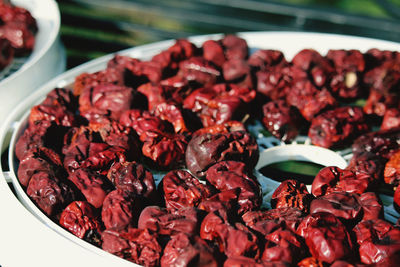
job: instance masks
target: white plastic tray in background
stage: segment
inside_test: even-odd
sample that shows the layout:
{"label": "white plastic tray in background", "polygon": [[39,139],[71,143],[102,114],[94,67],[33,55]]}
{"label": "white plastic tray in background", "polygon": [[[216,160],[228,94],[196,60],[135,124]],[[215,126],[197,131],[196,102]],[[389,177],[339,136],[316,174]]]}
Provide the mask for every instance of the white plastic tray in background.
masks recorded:
{"label": "white plastic tray in background", "polygon": [[53,0],[11,0],[13,4],[24,8],[30,11],[32,15],[36,20],[38,25],[38,31],[35,37],[35,45],[32,52],[18,69],[5,78],[0,80],[0,125],[4,122],[9,113],[22,101],[41,85],[48,81],[52,78],[65,71],[66,61],[64,49],[59,39],[60,21],[60,14],[57,3]]}
{"label": "white plastic tray in background", "polygon": [[[41,102],[49,91],[56,87],[63,87],[73,82],[75,77],[83,72],[92,72],[100,70],[106,67],[107,62],[114,55],[108,55],[77,67],[55,78],[36,90],[28,97],[7,117],[0,130],[0,150],[8,146],[7,136],[12,135],[9,153],[9,159],[11,163],[11,172],[4,173],[1,164],[0,179],[0,200],[7,205],[0,205],[0,214],[10,214],[10,216],[2,216],[0,223],[0,235],[5,242],[0,242],[0,264],[13,262],[13,258],[21,255],[21,251],[25,251],[26,262],[33,261],[40,264],[29,264],[35,266],[55,266],[61,264],[76,266],[81,266],[89,262],[91,266],[112,266],[125,266],[126,261],[107,253],[76,237],[53,222],[39,210],[24,192],[15,174],[17,168],[14,152],[15,143],[26,125],[27,116],[32,106]],[[313,48],[324,54],[330,49],[358,49],[364,52],[371,48],[387,49],[400,51],[400,44],[384,41],[366,38],[336,35],[313,33],[285,32],[255,32],[251,33],[241,33],[240,36],[246,39],[251,49],[277,49],[282,51],[289,61],[294,54],[305,48]],[[172,45],[175,41],[171,40],[129,49],[118,53],[142,59],[148,59],[153,55]],[[190,38],[191,41],[198,45],[206,40],[220,38],[222,35],[210,35]],[[7,176],[11,181],[20,199],[15,198],[3,177]],[[18,265],[4,264],[6,266],[25,266],[22,264]],[[99,259],[104,259],[104,264],[98,264]],[[19,262],[24,262],[23,257],[19,257]]]}

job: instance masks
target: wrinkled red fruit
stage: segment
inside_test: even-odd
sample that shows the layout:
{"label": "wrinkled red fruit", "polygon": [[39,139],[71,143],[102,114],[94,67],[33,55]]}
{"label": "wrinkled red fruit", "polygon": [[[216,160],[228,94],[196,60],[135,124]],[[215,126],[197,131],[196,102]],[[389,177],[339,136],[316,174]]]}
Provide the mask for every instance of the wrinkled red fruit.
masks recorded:
{"label": "wrinkled red fruit", "polygon": [[76,236],[89,242],[100,247],[101,243],[100,233],[101,233],[100,223],[98,220],[93,207],[87,202],[83,201],[74,201],[65,208],[61,214],[59,222],[60,222],[60,225],[69,231]]}
{"label": "wrinkled red fruit", "polygon": [[241,214],[247,211],[256,209],[260,207],[262,199],[261,198],[261,188],[257,180],[253,177],[247,174],[246,167],[245,163],[234,161],[224,161],[217,163],[209,168],[206,173],[206,180],[216,188],[221,191],[225,191],[237,188],[240,188],[240,193],[238,199],[239,210],[237,211]]}
{"label": "wrinkled red fruit", "polygon": [[287,104],[284,100],[277,100],[266,103],[263,107],[263,114],[262,123],[272,135],[283,141],[290,141],[295,138],[298,134],[302,124],[304,122],[302,117],[296,108]]}
{"label": "wrinkled red fruit", "polygon": [[384,171],[384,179],[385,183],[390,184],[397,186],[400,184],[400,150],[392,155],[387,163],[386,163]]}
{"label": "wrinkled red fruit", "polygon": [[189,143],[185,154],[187,167],[194,175],[202,177],[210,166],[218,162],[225,160],[232,160],[246,162],[247,166],[249,170],[253,169],[257,162],[259,157],[258,146],[254,138],[249,133],[241,131],[234,131],[236,132],[224,133],[218,133],[214,134],[208,133],[194,137]]}
{"label": "wrinkled red fruit", "polygon": [[307,213],[311,202],[315,198],[308,191],[305,185],[301,183],[296,180],[289,179],[282,182],[274,192],[271,198],[271,207],[275,209],[275,208],[279,208],[294,207]]}
{"label": "wrinkled red fruit", "polygon": [[112,191],[105,197],[102,207],[102,211],[101,214],[102,220],[106,229],[111,229],[120,230],[136,224],[135,219],[137,215],[135,213],[135,209],[138,205],[137,200],[134,196],[130,195],[123,191],[119,189]]}
{"label": "wrinkled red fruit", "polygon": [[328,213],[314,213],[306,217],[299,226],[296,233],[303,237],[313,257],[323,262],[332,263],[337,260],[345,258],[351,254],[352,244],[349,234],[346,228],[340,220],[332,214]]}
{"label": "wrinkled red fruit", "polygon": [[169,209],[179,209],[185,207],[196,207],[201,201],[206,199],[212,195],[214,191],[212,187],[206,184],[202,184],[199,180],[188,172],[184,170],[175,170],[167,173],[164,177],[162,181],[162,185],[166,207]]}
{"label": "wrinkled red fruit", "polygon": [[108,252],[130,261],[145,266],[159,266],[162,250],[161,246],[158,243],[156,234],[152,234],[146,229],[127,228],[127,230],[119,231],[108,229],[102,232],[102,249]]}
{"label": "wrinkled red fruit", "polygon": [[161,235],[166,235],[171,236],[180,233],[184,233],[188,235],[194,235],[198,234],[198,230],[200,222],[200,211],[192,207],[183,208],[176,210],[169,210],[156,206],[147,206],[141,213],[138,222],[138,228],[143,229],[147,229],[151,232],[157,233]]}
{"label": "wrinkled red fruit", "polygon": [[163,255],[161,258],[161,266],[199,266],[216,267],[218,266],[218,262],[214,255],[214,251],[204,240],[197,236],[191,237],[183,233],[179,233],[181,234],[174,235],[171,239],[167,244],[164,250]]}
{"label": "wrinkled red fruit", "polygon": [[327,148],[336,147],[342,147],[350,142],[361,134],[369,130],[369,127],[366,121],[366,118],[361,108],[357,107],[351,107],[340,107],[325,112],[312,119],[308,134],[313,144]]}

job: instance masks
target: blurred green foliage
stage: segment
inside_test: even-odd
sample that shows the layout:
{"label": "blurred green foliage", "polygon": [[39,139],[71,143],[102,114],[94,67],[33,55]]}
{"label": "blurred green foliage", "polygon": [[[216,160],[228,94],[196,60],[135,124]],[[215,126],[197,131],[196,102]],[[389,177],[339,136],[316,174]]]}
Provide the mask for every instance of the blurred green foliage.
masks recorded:
{"label": "blurred green foliage", "polygon": [[[332,8],[347,12],[354,14],[370,16],[382,18],[391,18],[390,14],[380,5],[379,1],[375,0],[283,0],[277,1],[274,2],[281,3],[285,3],[298,5],[305,6],[310,6],[326,8]],[[388,0],[386,1],[400,8],[400,0]]]}

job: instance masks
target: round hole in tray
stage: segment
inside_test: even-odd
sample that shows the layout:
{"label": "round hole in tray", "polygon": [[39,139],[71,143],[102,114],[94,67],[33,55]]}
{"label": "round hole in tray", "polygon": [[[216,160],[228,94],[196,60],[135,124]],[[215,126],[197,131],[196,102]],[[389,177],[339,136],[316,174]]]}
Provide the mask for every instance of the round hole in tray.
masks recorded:
{"label": "round hole in tray", "polygon": [[[276,188],[282,180],[297,178],[295,177],[279,177],[275,179],[266,175],[265,167],[270,166],[276,163],[291,162],[300,165],[303,161],[306,169],[312,167],[313,171],[326,166],[336,166],[340,168],[345,168],[347,164],[346,160],[339,154],[331,150],[324,148],[310,145],[296,144],[291,145],[284,145],[272,147],[264,150],[260,153],[260,157],[256,169],[259,172],[264,175],[267,179],[271,181],[271,186]],[[299,176],[304,175],[305,171],[300,169],[296,171],[291,170],[291,173],[295,173]],[[300,181],[308,185],[307,186],[309,190],[312,182],[313,181],[308,180]],[[289,174],[282,171],[282,175]],[[311,176],[311,172],[310,174],[306,176]]]}

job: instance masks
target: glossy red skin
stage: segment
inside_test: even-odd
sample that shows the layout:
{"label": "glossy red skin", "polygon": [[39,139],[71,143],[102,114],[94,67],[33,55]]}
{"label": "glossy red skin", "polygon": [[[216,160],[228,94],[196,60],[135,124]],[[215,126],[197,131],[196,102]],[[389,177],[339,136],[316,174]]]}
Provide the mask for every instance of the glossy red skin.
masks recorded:
{"label": "glossy red skin", "polygon": [[32,176],[33,175],[38,172],[43,171],[57,175],[57,174],[62,175],[62,163],[59,154],[50,149],[43,147],[36,147],[38,148],[33,148],[27,151],[24,156],[20,161],[17,174],[19,182],[24,186],[27,186]]}
{"label": "glossy red skin", "polygon": [[283,261],[266,262],[264,261],[259,262],[252,258],[241,256],[237,256],[233,257],[230,257],[225,261],[223,266],[226,267],[286,267],[291,266],[290,264]]}
{"label": "glossy red skin", "polygon": [[180,62],[179,67],[179,71],[177,75],[185,78],[192,83],[197,84],[201,86],[209,86],[216,83],[216,81],[220,78],[221,74],[220,70],[212,62],[208,61],[202,57],[198,56],[199,57],[192,57]]}
{"label": "glossy red skin", "polygon": [[287,94],[290,90],[291,85],[292,81],[292,70],[287,63],[270,67],[256,72],[255,77],[256,75],[256,85],[257,91],[263,95],[268,96],[272,100],[285,99]]}
{"label": "glossy red skin", "polygon": [[361,136],[355,140],[352,146],[354,157],[357,157],[363,154],[367,153],[371,153],[382,158],[385,163],[400,147],[398,143],[398,139],[400,138],[400,129],[391,129],[393,130],[372,132],[365,134]]}
{"label": "glossy red skin", "polygon": [[71,127],[77,125],[75,118],[72,112],[68,110],[64,107],[60,105],[48,105],[40,104],[33,107],[29,116],[29,124],[35,124],[39,121],[53,121],[57,124],[62,126]]}
{"label": "glossy red skin", "polygon": [[344,192],[333,192],[326,195],[317,198],[311,202],[310,209],[310,214],[319,213],[330,213],[334,215],[339,218],[341,218],[346,221],[352,221],[359,220],[362,213],[362,207],[358,199],[358,195],[350,193]]}
{"label": "glossy red skin", "polygon": [[295,138],[298,134],[302,124],[304,121],[298,110],[294,107],[289,105],[283,100],[277,100],[266,103],[262,108],[263,110],[263,115],[262,122],[269,132],[279,139],[283,141],[290,141]]}
{"label": "glossy red skin", "polygon": [[145,168],[142,164],[135,162],[117,162],[111,166],[107,174],[108,179],[113,183],[115,187],[127,193],[145,197],[154,200],[156,199],[156,188],[154,178],[151,172]]}
{"label": "glossy red skin", "polygon": [[236,188],[240,188],[241,191],[239,195],[238,200],[239,208],[238,213],[242,214],[247,211],[256,209],[260,207],[261,203],[261,189],[258,181],[254,178],[248,175],[246,170],[246,166],[243,162],[229,161],[222,161],[215,164],[208,169],[206,173],[206,180],[216,188],[221,191],[230,190]]}
{"label": "glossy red skin", "polygon": [[303,254],[305,254],[304,244],[302,242],[299,236],[289,230],[279,229],[265,236],[266,242],[264,251],[261,258],[262,260],[267,262],[274,261],[283,261],[289,263],[294,263],[301,259]]}
{"label": "glossy red skin", "polygon": [[164,208],[157,206],[149,206],[144,208],[139,217],[138,224],[138,228],[143,229],[147,229],[151,232],[157,233],[157,234],[170,236],[175,235],[179,233],[184,233],[188,235],[194,235],[198,234],[200,222],[200,211],[192,207],[183,208],[175,210],[168,210]]}
{"label": "glossy red skin", "polygon": [[96,208],[100,208],[103,204],[104,199],[108,193],[113,189],[112,185],[109,183],[105,176],[103,176],[95,172],[86,169],[78,169],[71,173],[67,178],[74,183],[76,187],[80,190],[85,197],[88,202]]}
{"label": "glossy red skin", "polygon": [[385,183],[390,184],[397,186],[400,184],[400,150],[392,155],[387,163],[386,163],[383,175]]}
{"label": "glossy red skin", "polygon": [[282,182],[274,192],[271,198],[271,208],[279,208],[294,207],[307,213],[311,202],[315,198],[308,191],[305,185],[301,183],[296,180],[289,179]]}
{"label": "glossy red skin", "polygon": [[208,214],[203,220],[200,229],[200,238],[215,242],[218,246],[220,251],[224,253],[229,257],[238,256],[246,256],[258,259],[260,255],[260,249],[258,245],[258,241],[257,236],[250,231],[247,227],[239,223],[232,224],[228,222],[227,214],[223,211],[215,211]]}
{"label": "glossy red skin", "polygon": [[225,83],[220,83],[212,86],[199,88],[186,97],[183,103],[183,107],[191,110],[197,114],[201,121],[204,127],[220,124],[232,120],[241,120],[248,110],[248,103],[255,99],[256,95],[256,91],[248,88],[239,86],[235,84]]}
{"label": "glossy red skin", "polygon": [[109,114],[112,119],[118,119],[123,112],[131,108],[134,97],[132,89],[128,87],[110,84],[101,84],[96,86],[90,90],[84,90],[80,96],[79,101],[79,111],[83,114],[91,110],[99,111],[101,113]]}
{"label": "glossy red skin", "polygon": [[145,157],[149,158],[156,169],[172,169],[177,168],[182,166],[184,161],[186,146],[187,148],[187,139],[184,135],[180,134],[169,133],[163,132],[146,132],[143,136],[144,141],[142,148],[142,152]]}
{"label": "glossy red skin", "polygon": [[158,54],[153,57],[151,61],[159,64],[162,68],[164,73],[174,72],[178,67],[179,63],[183,60],[187,59],[198,54],[198,50],[196,46],[187,40],[183,39],[178,39],[180,40],[176,40],[175,44]]}
{"label": "glossy red skin", "polygon": [[283,53],[282,52],[278,50],[264,49],[259,49],[250,55],[248,62],[253,68],[257,68],[259,70],[267,70],[271,67],[277,65],[283,65],[287,63]]}
{"label": "glossy red skin", "polygon": [[348,106],[344,107],[340,107],[324,112],[312,119],[308,134],[313,144],[319,146],[327,148],[342,147],[346,145],[353,140],[353,139],[366,132],[370,129],[363,112],[361,108]]}
{"label": "glossy red skin", "polygon": [[241,87],[249,88],[253,88],[254,87],[251,67],[246,60],[240,59],[232,59],[225,62],[224,63],[222,67],[223,76],[226,82],[233,83]]}
{"label": "glossy red skin", "polygon": [[383,130],[388,130],[398,128],[400,127],[400,112],[398,108],[389,108],[391,109],[387,109],[384,115],[381,125],[380,129]]}
{"label": "glossy red skin", "polygon": [[188,172],[184,170],[175,170],[167,173],[162,180],[162,187],[164,195],[165,204],[168,209],[179,209],[185,207],[194,207],[198,206],[201,201],[206,199],[212,196],[215,192],[214,188],[206,184],[202,184],[199,180]]}
{"label": "glossy red skin", "polygon": [[[59,221],[60,225],[79,238],[84,239],[97,245],[102,242],[98,238],[101,232],[100,223],[97,218],[94,208],[87,202],[83,201],[74,201],[65,208],[61,214]],[[97,240],[92,239],[94,236]]]}
{"label": "glossy red skin", "polygon": [[368,264],[381,264],[384,266],[396,266],[399,260],[400,242],[400,230],[384,220],[369,220],[358,223],[353,230],[355,232],[359,246],[359,250],[361,262]]}
{"label": "glossy red skin", "polygon": [[167,244],[164,250],[163,255],[161,258],[161,266],[197,266],[216,267],[218,266],[218,262],[214,255],[214,251],[204,240],[197,236],[190,237],[183,233],[179,233],[181,234],[173,235],[171,239]]}
{"label": "glossy red skin", "polygon": [[[378,181],[382,177],[384,170],[386,160],[383,158],[370,152],[367,152],[360,155],[354,156],[351,159],[348,166],[345,168],[358,174],[363,173],[368,175],[373,178],[373,181]],[[364,187],[359,187],[362,188]]]}
{"label": "glossy red skin", "polygon": [[330,87],[332,92],[339,96],[339,97],[347,99],[348,98],[353,99],[362,95],[362,78],[361,74],[365,71],[365,62],[363,54],[358,50],[329,50],[326,56],[332,63],[335,70],[333,76],[330,81]]}
{"label": "glossy red skin", "polygon": [[131,226],[135,225],[135,220],[136,216],[135,211],[135,206],[137,206],[135,197],[126,193],[120,189],[116,189],[107,194],[103,202],[101,209],[101,217],[104,225],[106,229],[110,229],[121,230]]}
{"label": "glossy red skin", "polygon": [[314,179],[312,185],[311,191],[313,195],[317,197],[328,194],[332,192],[337,192],[344,191],[344,192],[361,194],[368,190],[373,183],[375,179],[366,173],[352,170],[343,169],[333,166],[328,166],[321,169]]}
{"label": "glossy red skin", "polygon": [[185,155],[187,168],[195,175],[202,178],[209,167],[218,162],[226,160],[234,160],[244,162],[246,162],[249,170],[251,170],[257,163],[259,155],[258,150],[258,146],[254,138],[249,133],[241,131],[234,131],[236,132],[224,133],[215,133],[217,134],[206,133],[192,138],[189,143]]}
{"label": "glossy red skin", "polygon": [[374,220],[383,218],[383,206],[378,196],[373,192],[365,192],[359,196],[359,200],[361,207],[362,205],[363,214],[362,221],[367,220]]}
{"label": "glossy red skin", "polygon": [[127,228],[127,230],[119,231],[108,229],[102,232],[102,249],[108,252],[118,256],[135,263],[146,266],[159,266],[162,250],[162,249],[157,240],[157,234],[152,234],[146,229]]}
{"label": "glossy red skin", "polygon": [[298,227],[297,234],[303,237],[313,257],[323,262],[332,263],[337,260],[345,258],[351,255],[352,245],[349,234],[346,229],[346,228],[337,217],[329,213],[315,213],[307,216]]}
{"label": "glossy red skin", "polygon": [[88,127],[92,130],[99,133],[103,141],[111,146],[116,146],[120,147],[124,149],[129,153],[130,157],[134,159],[138,159],[140,155],[140,146],[139,141],[133,129],[122,126],[119,122],[105,118],[101,121],[95,122],[90,122]]}
{"label": "glossy red skin", "polygon": [[338,105],[337,101],[331,94],[327,89],[318,90],[310,81],[306,80],[300,80],[294,82],[292,86],[290,91],[287,93],[286,98],[287,103],[298,108],[302,115],[307,121],[311,121],[315,116],[327,109],[333,108]]}
{"label": "glossy red skin", "polygon": [[182,111],[179,104],[174,103],[174,101],[165,101],[167,102],[162,102],[155,105],[152,110],[153,114],[165,121],[169,122],[173,125],[175,133],[182,133],[187,132],[189,131],[184,118]]}
{"label": "glossy red skin", "polygon": [[208,198],[203,200],[198,204],[197,208],[208,212],[212,212],[220,209],[225,210],[228,212],[237,212],[238,206],[238,199],[240,192],[240,188],[236,188],[229,190],[220,192],[215,194]]}
{"label": "glossy red skin", "polygon": [[26,191],[27,195],[33,200],[45,214],[51,217],[56,214],[73,200],[75,199],[75,193],[71,187],[53,175],[49,173],[41,171],[34,174],[31,178],[28,184]]}
{"label": "glossy red skin", "polygon": [[224,133],[228,133],[238,131],[246,131],[244,124],[238,121],[228,121],[224,123],[207,127],[206,127],[199,129],[192,134],[192,138],[198,136],[208,133],[211,134]]}
{"label": "glossy red skin", "polygon": [[368,97],[363,108],[363,109],[366,114],[380,116],[378,117],[382,117],[385,115],[386,111],[392,108],[396,108],[398,105],[400,100],[398,95],[394,93],[390,92],[383,92],[373,89],[371,89]]}
{"label": "glossy red skin", "polygon": [[274,231],[279,228],[288,229],[294,232],[296,232],[299,225],[304,219],[305,214],[297,208],[288,207],[290,208],[285,208],[273,209],[266,211],[249,211],[242,215],[242,219],[247,226],[254,230],[266,235]]}
{"label": "glossy red skin", "polygon": [[307,257],[309,258],[305,258],[297,264],[297,266],[302,267],[325,267],[325,265],[320,261],[313,257]]}

